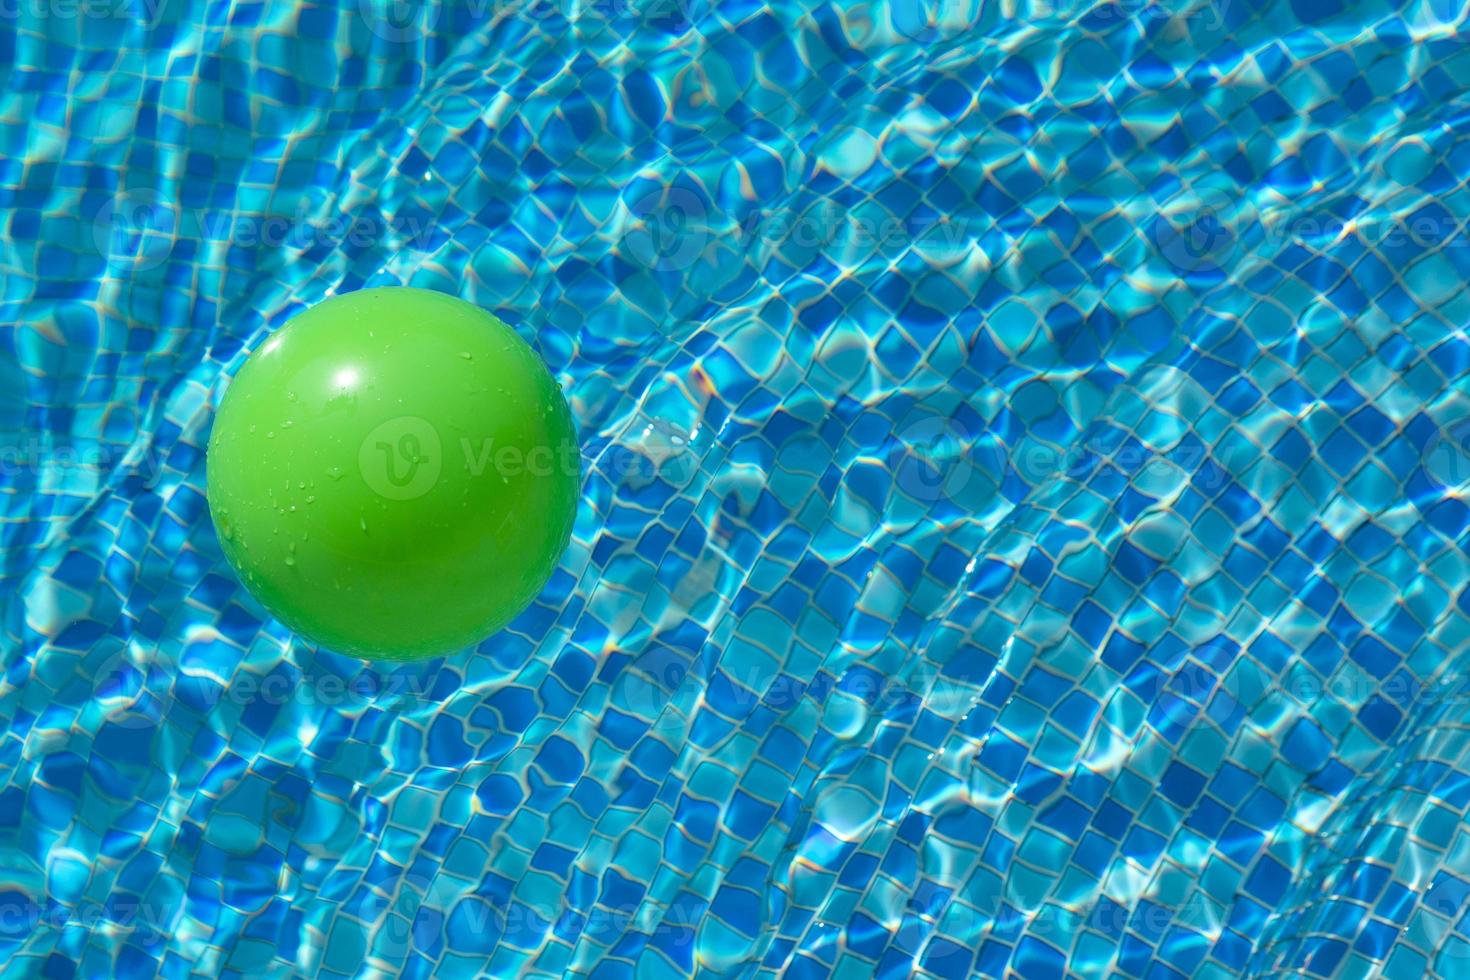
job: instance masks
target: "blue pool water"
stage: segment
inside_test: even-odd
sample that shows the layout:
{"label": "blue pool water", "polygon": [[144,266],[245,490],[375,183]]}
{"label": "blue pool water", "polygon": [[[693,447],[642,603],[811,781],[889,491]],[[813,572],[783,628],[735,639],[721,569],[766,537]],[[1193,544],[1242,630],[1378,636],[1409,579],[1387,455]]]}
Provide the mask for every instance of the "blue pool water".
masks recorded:
{"label": "blue pool water", "polygon": [[[868,976],[1463,976],[1470,967],[1470,736],[1464,667],[1470,652],[1470,373],[1468,209],[1470,53],[1451,3],[946,1],[860,4],[681,0],[459,0],[448,5],[134,0],[87,4],[15,3],[0,15],[0,214],[0,603],[0,975],[60,977]],[[507,631],[460,655],[414,666],[368,665],[312,647],[272,622],[227,571],[204,506],[206,437],[230,375],[270,331],[329,293],[394,282],[448,291],[495,311],[533,341],[566,388],[584,440],[585,494],[570,549],[544,595]]]}

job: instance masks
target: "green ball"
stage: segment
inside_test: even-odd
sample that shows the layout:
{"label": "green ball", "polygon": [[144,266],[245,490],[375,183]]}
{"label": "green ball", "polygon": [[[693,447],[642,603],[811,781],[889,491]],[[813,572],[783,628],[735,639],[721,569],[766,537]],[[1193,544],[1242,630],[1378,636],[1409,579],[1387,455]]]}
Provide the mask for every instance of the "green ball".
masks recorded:
{"label": "green ball", "polygon": [[250,355],[219,406],[207,454],[207,498],[224,556],[252,595],[288,628],[330,649],[368,659],[411,660],[457,651],[495,633],[526,607],[545,585],[568,543],[579,494],[580,456],[570,409],[545,364],[508,325],[474,305],[444,294],[413,288],[374,288],[329,298],[291,320]]}

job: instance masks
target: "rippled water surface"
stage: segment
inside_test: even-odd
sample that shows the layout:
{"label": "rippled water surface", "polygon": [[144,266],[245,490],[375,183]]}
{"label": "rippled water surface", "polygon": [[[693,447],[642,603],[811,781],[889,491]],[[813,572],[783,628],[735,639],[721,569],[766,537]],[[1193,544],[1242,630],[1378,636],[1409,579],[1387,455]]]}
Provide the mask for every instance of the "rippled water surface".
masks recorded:
{"label": "rippled water surface", "polygon": [[[75,5],[43,0],[0,11],[0,432],[0,730],[0,975],[61,977],[674,976],[1465,976],[1470,967],[1466,658],[1470,656],[1470,355],[1467,239],[1470,57],[1455,4],[1288,2],[802,4],[681,0],[470,0],[445,5],[137,0]],[[366,665],[296,639],[262,612],[225,566],[204,505],[205,441],[229,377],[273,329],[329,293],[398,282],[454,293],[496,312],[536,345],[567,391],[583,442],[585,489],[569,552],[537,604],[477,649],[417,666]]]}

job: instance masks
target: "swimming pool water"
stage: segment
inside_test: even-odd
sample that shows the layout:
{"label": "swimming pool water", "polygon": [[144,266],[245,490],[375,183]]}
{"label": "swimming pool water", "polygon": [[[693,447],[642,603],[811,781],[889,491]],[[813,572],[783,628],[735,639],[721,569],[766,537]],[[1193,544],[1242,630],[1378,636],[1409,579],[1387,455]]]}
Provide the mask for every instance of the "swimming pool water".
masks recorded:
{"label": "swimming pool water", "polygon": [[[678,0],[463,0],[447,4],[137,0],[75,5],[45,0],[0,12],[0,208],[0,597],[0,973],[7,977],[712,976],[1457,976],[1470,969],[1467,500],[1470,471],[1466,116],[1470,54],[1453,4],[1234,1],[818,3]],[[272,329],[330,293],[395,282],[453,292],[496,312],[533,341],[567,390],[583,439],[585,490],[570,549],[544,595],[505,632],[461,655],[414,666],[366,665],[291,637],[228,574],[204,506],[205,441],[229,376]]]}

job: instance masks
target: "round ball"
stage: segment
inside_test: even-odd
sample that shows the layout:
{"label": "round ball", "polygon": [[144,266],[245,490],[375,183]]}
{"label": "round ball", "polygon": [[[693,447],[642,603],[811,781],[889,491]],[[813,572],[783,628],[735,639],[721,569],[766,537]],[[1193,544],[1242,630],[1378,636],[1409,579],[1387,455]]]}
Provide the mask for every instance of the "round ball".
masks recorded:
{"label": "round ball", "polygon": [[549,578],[568,542],[579,493],[580,457],[569,407],[544,363],[512,329],[488,312],[452,296],[413,288],[374,288],[333,297],[295,317],[251,354],[226,393],[214,424],[207,455],[207,498],[224,555],[252,595],[290,629],[334,651],[371,659],[415,659],[461,650],[500,629],[531,602]]}

